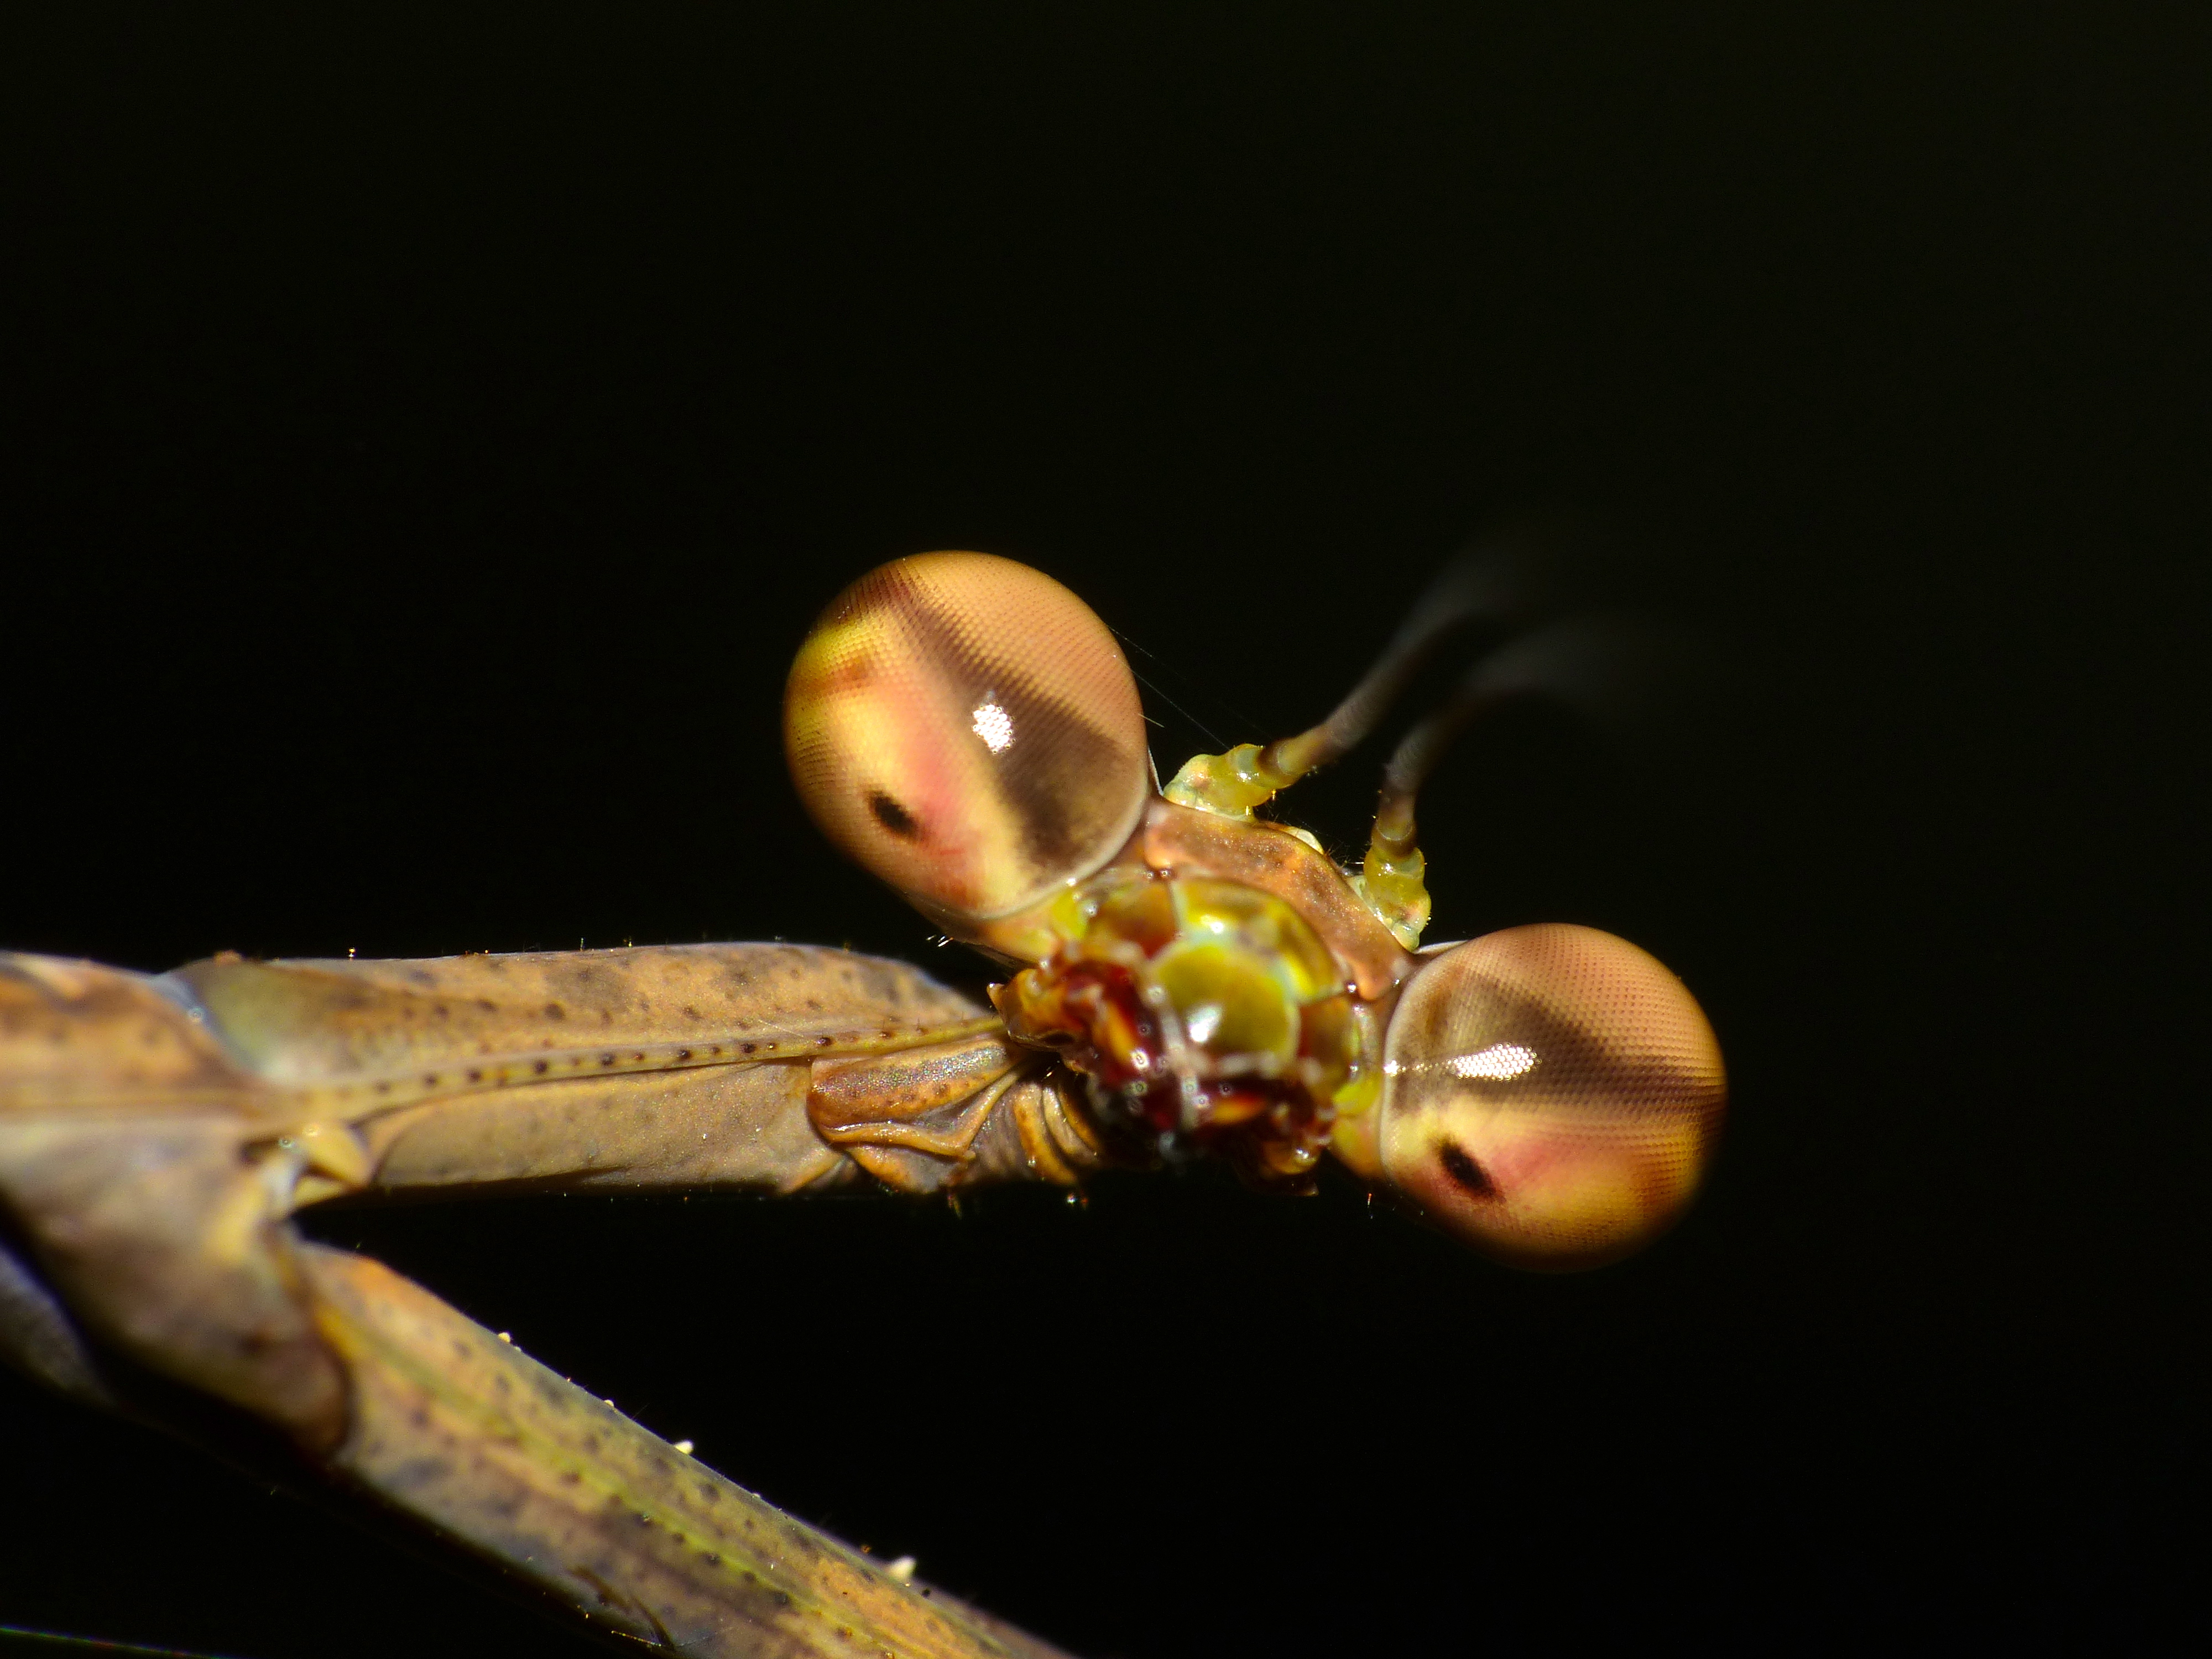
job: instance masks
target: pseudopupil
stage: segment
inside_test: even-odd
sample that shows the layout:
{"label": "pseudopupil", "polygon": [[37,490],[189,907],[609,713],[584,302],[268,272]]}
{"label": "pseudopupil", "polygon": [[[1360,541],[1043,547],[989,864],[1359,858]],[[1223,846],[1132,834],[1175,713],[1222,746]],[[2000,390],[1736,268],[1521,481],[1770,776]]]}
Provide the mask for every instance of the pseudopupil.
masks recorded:
{"label": "pseudopupil", "polygon": [[913,840],[920,835],[920,824],[893,797],[881,792],[874,792],[869,796],[868,804],[872,814],[884,830],[903,839]]}
{"label": "pseudopupil", "polygon": [[1477,1199],[1496,1199],[1498,1195],[1497,1188],[1480,1163],[1455,1141],[1445,1139],[1437,1149],[1438,1159],[1447,1176],[1467,1194]]}

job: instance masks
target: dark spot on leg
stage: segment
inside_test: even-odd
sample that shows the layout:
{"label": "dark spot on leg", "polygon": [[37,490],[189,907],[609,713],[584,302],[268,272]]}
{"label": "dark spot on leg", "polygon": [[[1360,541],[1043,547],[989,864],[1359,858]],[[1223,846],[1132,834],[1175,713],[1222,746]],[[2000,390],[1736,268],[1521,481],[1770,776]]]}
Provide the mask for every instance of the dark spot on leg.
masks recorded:
{"label": "dark spot on leg", "polygon": [[909,812],[892,797],[879,791],[872,793],[868,799],[869,810],[881,826],[890,833],[906,840],[917,840],[920,836],[920,825]]}
{"label": "dark spot on leg", "polygon": [[1437,1149],[1438,1161],[1447,1176],[1470,1196],[1485,1200],[1495,1200],[1500,1194],[1481,1164],[1455,1142],[1447,1139],[1440,1143]]}

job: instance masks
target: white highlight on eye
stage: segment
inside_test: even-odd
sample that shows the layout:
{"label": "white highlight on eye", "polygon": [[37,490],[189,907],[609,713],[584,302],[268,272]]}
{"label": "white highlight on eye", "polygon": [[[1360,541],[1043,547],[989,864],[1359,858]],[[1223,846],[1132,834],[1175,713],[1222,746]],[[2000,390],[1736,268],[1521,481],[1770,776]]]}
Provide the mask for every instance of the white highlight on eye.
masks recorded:
{"label": "white highlight on eye", "polygon": [[1190,1042],[1202,1045],[1208,1042],[1218,1028],[1224,1012],[1219,1005],[1206,1004],[1193,1009],[1185,1018],[1186,1035]]}
{"label": "white highlight on eye", "polygon": [[1472,1053],[1455,1056],[1446,1062],[1447,1069],[1462,1078],[1503,1081],[1522,1076],[1537,1066],[1539,1057],[1534,1050],[1522,1044],[1499,1043]]}
{"label": "white highlight on eye", "polygon": [[1013,739],[1013,727],[1010,714],[995,701],[987,700],[973,710],[971,728],[994,754],[1001,753],[1011,745]]}

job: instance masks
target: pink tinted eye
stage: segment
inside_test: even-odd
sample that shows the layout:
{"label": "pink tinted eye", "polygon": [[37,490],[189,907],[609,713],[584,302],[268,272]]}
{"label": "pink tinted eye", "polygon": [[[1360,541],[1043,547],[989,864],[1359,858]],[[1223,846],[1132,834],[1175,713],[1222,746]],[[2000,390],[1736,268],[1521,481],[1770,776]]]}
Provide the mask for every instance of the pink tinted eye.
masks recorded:
{"label": "pink tinted eye", "polygon": [[1692,1198],[1717,1133],[1726,1094],[1718,1044],[1693,998],[1659,963],[1626,942],[1589,928],[1550,925],[1510,929],[1455,947],[1427,963],[1409,983],[1392,1016],[1386,1040],[1379,1150],[1387,1178],[1435,1220],[1485,1252],[1523,1267],[1568,1268],[1596,1265],[1630,1252],[1668,1226]]}
{"label": "pink tinted eye", "polygon": [[1068,589],[1027,566],[981,553],[939,552],[896,561],[864,576],[832,602],[801,647],[787,683],[785,723],[787,758],[801,798],[825,833],[851,857],[928,908],[959,918],[1001,917],[1098,868],[1126,842],[1151,792],[1141,707],[1126,662],[1106,626]]}

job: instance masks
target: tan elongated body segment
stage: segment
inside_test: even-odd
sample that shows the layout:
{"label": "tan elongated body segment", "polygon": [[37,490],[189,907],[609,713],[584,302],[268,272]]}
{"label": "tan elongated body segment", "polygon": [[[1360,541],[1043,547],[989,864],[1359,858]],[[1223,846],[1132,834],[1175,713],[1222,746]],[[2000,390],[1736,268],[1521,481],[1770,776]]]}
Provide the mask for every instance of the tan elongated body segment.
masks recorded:
{"label": "tan elongated body segment", "polygon": [[[350,1194],[418,1188],[828,1189],[872,1172],[916,1190],[993,1179],[1072,1179],[1101,1162],[1097,1147],[1052,1128],[1032,1060],[1009,1049],[995,1017],[907,965],[809,946],[680,947],[400,962],[203,963],[158,977],[52,958],[0,955],[0,1201],[26,1254],[0,1242],[0,1358],[86,1402],[145,1410],[110,1354],[231,1405],[277,1430],[338,1487],[398,1508],[579,1608],[601,1628],[709,1656],[927,1654],[944,1659],[1018,1659],[1048,1649],[916,1587],[737,1487],[379,1264],[301,1241],[289,1218],[298,1206]],[[927,1153],[868,1144],[869,1112],[885,1119],[969,1115],[968,1140]],[[1048,1170],[1029,1150],[1041,1136],[1055,1148]]]}

